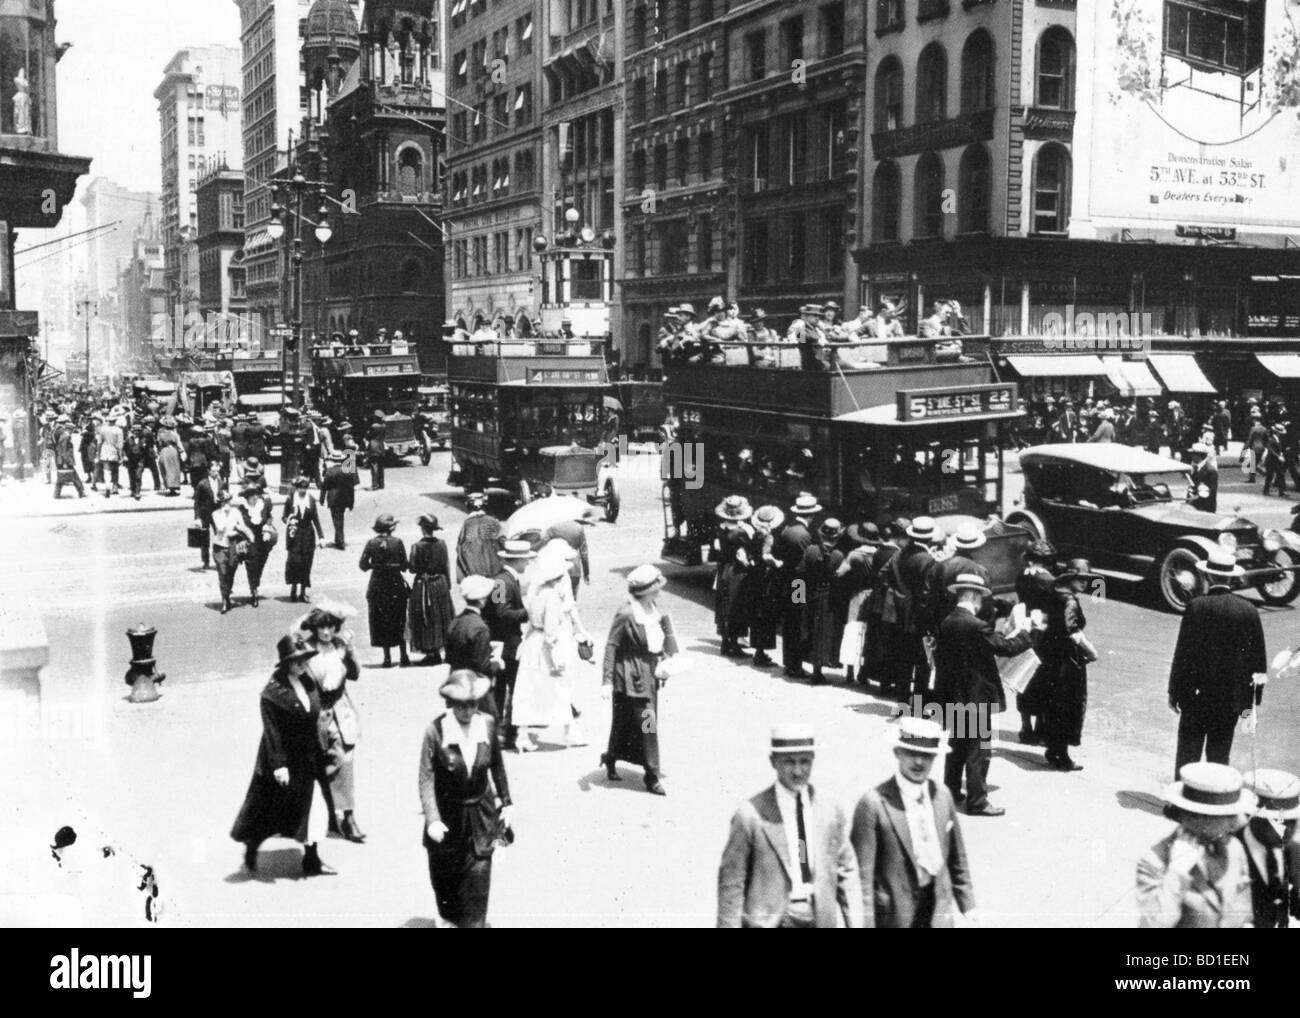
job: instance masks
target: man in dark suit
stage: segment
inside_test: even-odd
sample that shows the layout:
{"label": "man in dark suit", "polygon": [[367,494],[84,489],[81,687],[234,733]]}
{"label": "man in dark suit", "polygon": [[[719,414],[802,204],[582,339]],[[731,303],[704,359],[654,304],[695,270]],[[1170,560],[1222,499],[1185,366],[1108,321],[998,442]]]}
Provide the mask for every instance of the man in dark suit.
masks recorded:
{"label": "man in dark suit", "polygon": [[385,486],[385,463],[388,453],[386,441],[386,418],[382,410],[376,410],[366,435],[366,461],[370,471],[372,483],[371,490],[382,490]]}
{"label": "man in dark suit", "polygon": [[[1217,547],[1198,565],[1209,583],[1208,592],[1190,601],[1181,623],[1171,666],[1168,691],[1170,709],[1179,715],[1175,770],[1177,777],[1184,764],[1201,760],[1203,751],[1208,762],[1228,764],[1237,721],[1261,701],[1268,666],[1263,631],[1256,606],[1231,592],[1231,580],[1243,572],[1230,551]],[[1253,723],[1253,712],[1247,723]]]}
{"label": "man in dark suit", "polygon": [[813,542],[811,527],[813,518],[824,510],[811,494],[801,494],[791,508],[792,520],[775,538],[772,555],[781,563],[780,573],[774,585],[782,607],[782,649],[785,674],[790,677],[803,677],[803,664],[805,652],[802,630],[807,591],[803,591],[803,597],[795,597],[795,583],[806,582],[802,574],[805,552]]}
{"label": "man in dark suit", "polygon": [[1288,928],[1291,918],[1300,919],[1300,844],[1295,839],[1300,813],[1300,777],[1282,770],[1262,769],[1244,774],[1244,785],[1253,791],[1257,800],[1255,815],[1237,835],[1246,850],[1251,878],[1255,928]]}
{"label": "man in dark suit", "polygon": [[213,513],[217,505],[218,497],[226,488],[221,476],[220,462],[213,460],[208,463],[208,474],[194,486],[194,506],[195,520],[204,526],[205,539],[200,549],[203,569],[207,569],[210,564],[210,542],[206,539],[211,529]]}
{"label": "man in dark suit", "polygon": [[951,751],[945,763],[944,782],[956,801],[962,801],[961,784],[964,769],[968,791],[967,810],[969,815],[1002,816],[1006,810],[988,803],[987,776],[991,758],[992,714],[1005,710],[1006,702],[996,657],[1018,655],[1031,646],[1031,634],[1028,628],[1008,637],[997,633],[990,622],[979,618],[983,600],[992,593],[979,574],[961,574],[948,590],[958,596],[957,606],[939,625],[934,657],[936,676],[934,700],[942,705],[951,739]]}
{"label": "man in dark suit", "polygon": [[576,554],[576,558],[571,557],[569,571],[573,593],[576,600],[581,581],[590,584],[590,570],[587,538],[584,525],[576,520],[561,520],[549,527],[542,535],[543,545],[554,539],[562,539]]}
{"label": "man in dark suit", "polygon": [[951,793],[928,777],[938,754],[943,751],[944,732],[936,721],[906,716],[899,720],[893,750],[898,762],[897,774],[862,796],[854,812],[849,836],[858,859],[863,898],[864,928],[953,928],[958,910],[971,918],[975,905],[967,857]]}
{"label": "man in dark suit", "polygon": [[523,570],[529,561],[536,557],[528,541],[506,541],[498,555],[503,567],[495,578],[493,591],[482,611],[492,641],[503,643],[504,668],[495,675],[493,694],[500,719],[504,748],[514,748],[517,738],[517,728],[510,723],[513,693],[518,672],[518,649],[522,639],[522,624],[527,620],[527,612],[523,604],[521,583]]}
{"label": "man in dark suit", "polygon": [[905,528],[906,542],[884,571],[884,582],[895,608],[894,621],[884,620],[886,636],[885,675],[882,692],[904,703],[913,695],[927,695],[929,684],[929,667],[923,641],[926,635],[933,633],[935,624],[931,574],[936,564],[929,548],[943,542],[942,531],[931,517],[918,517]]}
{"label": "man in dark suit", "polygon": [[729,838],[723,852],[718,879],[717,928],[861,928],[862,901],[857,862],[848,839],[844,812],[830,800],[816,796],[809,782],[814,759],[815,741],[811,725],[784,725],[772,730],[770,760],[778,776],[775,784],[741,805],[732,819]]}
{"label": "man in dark suit", "polygon": [[[465,609],[453,621],[448,630],[444,659],[453,672],[459,669],[468,669],[482,676],[493,678],[504,668],[503,662],[493,656],[491,644],[492,638],[489,627],[483,616],[485,603],[492,597],[495,587],[494,580],[481,576],[468,576],[460,584],[460,592],[466,603]],[[479,709],[496,719],[500,717],[490,688],[488,693],[479,702]]]}
{"label": "man in dark suit", "polygon": [[334,529],[334,539],[331,546],[342,551],[345,547],[344,528],[345,512],[353,509],[355,505],[355,490],[358,484],[358,474],[343,469],[346,458],[345,453],[337,452],[329,456],[330,464],[321,483],[322,497],[329,510]]}

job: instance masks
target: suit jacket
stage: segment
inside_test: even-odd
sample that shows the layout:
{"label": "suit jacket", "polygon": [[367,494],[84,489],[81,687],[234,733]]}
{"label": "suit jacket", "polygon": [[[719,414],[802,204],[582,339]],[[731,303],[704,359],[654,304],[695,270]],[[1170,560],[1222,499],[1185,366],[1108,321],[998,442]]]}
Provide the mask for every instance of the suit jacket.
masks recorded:
{"label": "suit jacket", "polygon": [[206,526],[210,526],[213,512],[216,506],[216,496],[225,487],[218,478],[214,491],[213,479],[209,476],[204,478],[194,487],[194,499],[195,519],[201,522]]}
{"label": "suit jacket", "polygon": [[327,507],[351,510],[355,505],[355,489],[360,481],[356,474],[344,471],[339,465],[332,465],[327,470],[322,480],[321,488],[324,501]]}
{"label": "suit jacket", "polygon": [[[914,922],[920,891],[914,847],[897,777],[892,778],[864,794],[854,811],[850,839],[858,860],[863,899],[864,928],[910,928]],[[966,851],[951,794],[945,787],[929,779],[929,793],[935,817],[935,827],[946,866],[934,877],[935,905],[932,928],[953,928],[958,908],[964,914],[975,907]]]}
{"label": "suit jacket", "polygon": [[783,568],[793,574],[801,567],[806,549],[813,543],[811,534],[805,525],[796,520],[781,530],[774,540],[773,556],[782,563]]}
{"label": "suit jacket", "polygon": [[519,646],[522,641],[522,625],[528,618],[523,602],[519,576],[504,567],[496,576],[493,594],[483,608],[483,618],[487,623],[491,640],[503,642],[504,646],[503,656],[506,662],[516,661]]}
{"label": "suit jacket", "polygon": [[1255,703],[1265,687],[1253,687],[1253,673],[1268,671],[1263,631],[1258,611],[1253,604],[1223,588],[1217,588],[1190,601],[1182,620],[1172,662],[1168,689],[1170,700],[1181,709],[1194,706],[1207,710],[1238,715]]}
{"label": "suit jacket", "polygon": [[1184,887],[1178,879],[1169,877],[1168,869],[1172,848],[1179,834],[1176,830],[1147,851],[1138,861],[1136,878],[1140,928],[1238,928],[1251,926],[1253,918],[1250,874],[1244,846],[1236,837],[1227,840],[1227,871],[1213,883],[1199,865],[1193,870],[1190,882]]}
{"label": "suit jacket", "polygon": [[446,660],[452,670],[466,668],[486,676],[495,673],[496,665],[491,659],[491,634],[487,623],[479,613],[467,608],[454,619],[447,633]]}
{"label": "suit jacket", "polygon": [[964,608],[957,608],[940,623],[934,656],[936,701],[942,703],[983,704],[991,707],[996,711],[1005,709],[1006,701],[996,656],[1016,656],[1031,646],[1031,633],[1023,632],[1014,638],[1007,638],[997,633],[990,622],[977,618]]}
{"label": "suit jacket", "polygon": [[1291,918],[1300,919],[1300,843],[1293,840],[1283,846],[1283,860],[1279,884],[1276,888],[1269,888],[1266,862],[1256,858],[1246,834],[1247,828],[1236,834],[1246,851],[1252,885],[1251,889],[1254,924],[1256,928],[1287,928]]}
{"label": "suit jacket", "polygon": [[543,535],[543,543],[555,538],[561,538],[578,553],[579,561],[570,563],[570,577],[585,579],[589,578],[590,572],[587,537],[583,523],[571,520],[564,520],[551,525]]}
{"label": "suit jacket", "polygon": [[[723,852],[718,881],[718,928],[776,928],[786,914],[793,884],[791,859],[774,787],[770,787],[742,805],[732,818],[729,838]],[[817,843],[808,847],[814,853],[814,915],[817,928],[862,927],[861,891],[858,879],[858,867],[847,833],[844,812],[836,805],[819,800],[810,785],[808,791]]]}

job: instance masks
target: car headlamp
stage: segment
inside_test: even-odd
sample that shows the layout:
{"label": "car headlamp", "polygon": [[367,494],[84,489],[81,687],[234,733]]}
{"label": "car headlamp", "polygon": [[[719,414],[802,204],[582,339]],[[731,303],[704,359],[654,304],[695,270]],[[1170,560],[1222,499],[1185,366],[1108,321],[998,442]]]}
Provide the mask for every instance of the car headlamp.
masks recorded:
{"label": "car headlamp", "polygon": [[1221,532],[1218,538],[1218,543],[1220,547],[1230,552],[1235,552],[1238,544],[1236,537],[1230,532]]}
{"label": "car headlamp", "polygon": [[1281,549],[1285,543],[1282,533],[1276,529],[1269,529],[1264,532],[1262,536],[1262,544],[1264,549],[1269,552],[1275,552]]}

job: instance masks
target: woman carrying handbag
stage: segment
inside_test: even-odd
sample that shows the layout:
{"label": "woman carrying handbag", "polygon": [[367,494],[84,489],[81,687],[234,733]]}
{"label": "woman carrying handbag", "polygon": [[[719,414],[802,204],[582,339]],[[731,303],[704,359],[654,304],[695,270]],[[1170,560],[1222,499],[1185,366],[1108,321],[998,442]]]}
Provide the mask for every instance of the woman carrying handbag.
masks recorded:
{"label": "woman carrying handbag", "polygon": [[245,564],[250,591],[250,602],[254,608],[260,604],[259,590],[262,575],[270,551],[278,541],[278,533],[272,519],[273,505],[259,484],[250,484],[243,489],[239,508],[244,518],[245,525],[252,537],[248,547]]}
{"label": "woman carrying handbag", "polygon": [[661,782],[658,740],[659,716],[658,694],[673,668],[668,664],[678,650],[671,618],[659,610],[656,599],[666,580],[653,565],[642,565],[628,575],[629,602],[616,612],[605,647],[602,696],[612,699],[611,727],[606,753],[600,757],[609,781],[622,781],[616,766],[620,760],[642,766],[646,790],[656,795],[667,795]]}
{"label": "woman carrying handbag", "polygon": [[1087,559],[1074,559],[1056,580],[1057,597],[1047,613],[1047,628],[1038,651],[1045,679],[1043,733],[1048,765],[1058,770],[1075,771],[1083,768],[1070,757],[1069,747],[1080,745],[1087,702],[1087,666],[1098,657],[1084,632],[1086,621],[1080,603],[1080,597],[1098,577],[1092,573]]}
{"label": "woman carrying handbag", "polygon": [[324,545],[323,534],[316,498],[308,491],[309,479],[300,475],[294,482],[294,491],[286,501],[282,513],[282,520],[285,525],[286,560],[285,567],[285,582],[290,586],[290,601],[308,602],[307,590],[311,585],[311,574],[316,549]]}

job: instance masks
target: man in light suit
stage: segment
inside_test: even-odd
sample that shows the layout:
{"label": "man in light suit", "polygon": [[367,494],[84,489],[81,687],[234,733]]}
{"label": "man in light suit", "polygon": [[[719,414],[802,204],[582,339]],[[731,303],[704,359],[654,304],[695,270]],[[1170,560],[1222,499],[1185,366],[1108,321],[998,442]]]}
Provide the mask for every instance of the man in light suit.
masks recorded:
{"label": "man in light suit", "polygon": [[930,779],[930,771],[946,740],[941,725],[930,719],[903,717],[898,724],[894,748],[899,767],[893,777],[863,795],[854,812],[849,838],[858,860],[863,897],[864,928],[953,928],[958,910],[973,921],[975,905],[967,858],[952,796],[944,786]]}
{"label": "man in light suit", "polygon": [[787,725],[772,729],[770,761],[777,774],[777,782],[742,805],[733,817],[719,872],[717,928],[858,928],[862,926],[861,899],[857,862],[849,841],[842,809],[816,796],[809,782],[816,745],[811,725]]}

